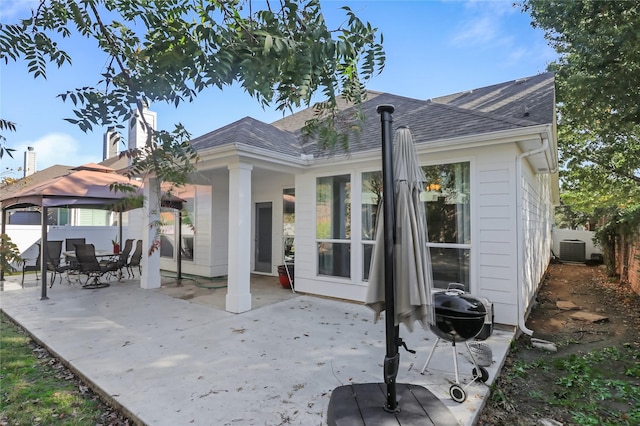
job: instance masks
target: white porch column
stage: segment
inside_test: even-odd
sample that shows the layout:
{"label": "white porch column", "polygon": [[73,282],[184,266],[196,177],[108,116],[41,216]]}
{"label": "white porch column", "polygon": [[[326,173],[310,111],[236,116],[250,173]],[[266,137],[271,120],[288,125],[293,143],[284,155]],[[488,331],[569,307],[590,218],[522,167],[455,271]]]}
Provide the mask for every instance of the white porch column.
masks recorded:
{"label": "white porch column", "polygon": [[151,225],[158,222],[160,218],[160,195],[154,190],[157,185],[157,180],[152,178],[145,184],[143,193],[145,198],[143,210],[143,230],[142,234],[143,244],[143,252],[141,262],[142,274],[140,278],[140,287],[144,289],[152,289],[161,287],[160,276],[160,251],[158,246],[150,257],[148,253],[156,237],[156,231]]}
{"label": "white porch column", "polygon": [[229,165],[229,207],[228,280],[226,300],[226,310],[233,313],[241,313],[251,309],[250,277],[251,239],[251,177],[252,165],[239,163]]}

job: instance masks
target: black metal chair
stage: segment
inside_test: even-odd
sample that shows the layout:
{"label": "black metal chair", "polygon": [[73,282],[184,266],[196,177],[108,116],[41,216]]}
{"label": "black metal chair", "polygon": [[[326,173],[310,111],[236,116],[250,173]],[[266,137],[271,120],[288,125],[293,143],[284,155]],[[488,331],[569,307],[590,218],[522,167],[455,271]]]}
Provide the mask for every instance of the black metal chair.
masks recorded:
{"label": "black metal chair", "polygon": [[[57,276],[67,272],[69,269],[69,265],[61,264],[62,241],[54,241],[47,241],[47,255],[48,259],[47,266],[47,270],[53,272],[50,287],[51,288],[55,282]],[[62,280],[62,277],[59,279]]]}
{"label": "black metal chair", "polygon": [[130,277],[134,277],[135,276],[133,272],[133,267],[138,267],[139,273],[141,276],[141,266],[142,250],[142,246],[143,240],[138,240],[135,247],[134,251],[127,265],[127,269]]}
{"label": "black metal chair", "polygon": [[[86,238],[66,238],[65,241],[65,252],[71,252],[75,251],[75,246],[78,244],[86,244]],[[78,273],[78,266],[76,258],[68,258],[68,265],[69,267],[67,273],[71,272]]]}
{"label": "black metal chair", "polygon": [[41,267],[41,262],[40,264],[41,256],[41,247],[40,243],[37,243],[38,250],[37,259],[35,260],[35,264],[31,264],[32,259],[23,259],[22,276],[21,286],[24,288],[24,280],[26,272],[34,272],[35,270],[36,276],[36,280],[39,280],[38,272],[40,271]]}
{"label": "black metal chair", "polygon": [[119,257],[117,261],[118,265],[118,275],[119,279],[123,277],[122,269],[127,267],[129,260],[129,256],[133,247],[133,243],[136,239],[127,239],[124,246],[122,250],[119,254]]}
{"label": "black metal chair", "polygon": [[86,244],[86,239],[84,238],[67,238],[65,241],[65,251],[74,251],[75,249],[75,245],[80,244]]}
{"label": "black metal chair", "polygon": [[[95,246],[92,244],[76,244],[75,249],[79,272],[80,274],[87,275],[87,280],[83,286],[83,288],[100,288],[109,286],[109,283],[100,282],[101,277],[108,273],[114,272],[118,270],[118,262],[114,261],[98,262],[95,252]],[[91,283],[88,281],[93,280]]]}

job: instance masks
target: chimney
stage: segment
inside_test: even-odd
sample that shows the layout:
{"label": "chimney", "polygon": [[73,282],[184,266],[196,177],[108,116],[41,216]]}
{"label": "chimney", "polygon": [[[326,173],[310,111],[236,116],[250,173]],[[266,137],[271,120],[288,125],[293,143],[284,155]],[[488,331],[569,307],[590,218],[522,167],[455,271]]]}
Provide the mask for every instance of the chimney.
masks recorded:
{"label": "chimney", "polygon": [[115,131],[113,127],[109,127],[107,131],[104,135],[103,144],[103,161],[118,155],[118,148],[120,141],[120,134]]}
{"label": "chimney", "polygon": [[[129,149],[141,148],[145,146],[147,138],[147,134],[143,126],[139,111],[136,111],[134,116],[130,121],[129,127],[128,144]],[[157,113],[153,112],[148,109],[148,104],[146,101],[142,101],[143,105],[143,111],[142,113],[147,123],[153,131],[157,129]]]}
{"label": "chimney", "polygon": [[30,176],[36,172],[36,153],[33,147],[28,147],[24,154],[24,177]]}

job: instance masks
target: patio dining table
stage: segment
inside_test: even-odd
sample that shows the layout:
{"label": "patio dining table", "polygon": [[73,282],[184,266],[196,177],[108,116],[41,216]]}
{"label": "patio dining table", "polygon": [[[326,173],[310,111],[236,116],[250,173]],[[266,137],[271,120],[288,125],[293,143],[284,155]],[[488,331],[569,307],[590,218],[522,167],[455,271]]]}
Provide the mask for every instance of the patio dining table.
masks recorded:
{"label": "patio dining table", "polygon": [[[95,250],[96,259],[97,257],[100,261],[100,259],[111,258],[119,257],[119,254],[115,253],[111,250]],[[67,259],[75,259],[76,256],[75,251],[65,251],[61,254]]]}

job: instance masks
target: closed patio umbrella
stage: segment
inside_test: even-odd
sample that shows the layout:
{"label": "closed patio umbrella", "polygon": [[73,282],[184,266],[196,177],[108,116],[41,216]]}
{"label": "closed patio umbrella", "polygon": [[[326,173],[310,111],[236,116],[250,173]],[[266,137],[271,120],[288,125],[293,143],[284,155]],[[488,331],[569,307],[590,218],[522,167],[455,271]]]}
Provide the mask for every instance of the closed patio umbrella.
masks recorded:
{"label": "closed patio umbrella", "polygon": [[[431,291],[432,287],[432,271],[430,258],[426,244],[427,228],[425,210],[420,198],[426,179],[418,161],[412,134],[408,127],[400,127],[395,131],[393,158],[394,180],[394,217],[393,266],[395,289],[394,325],[404,324],[411,332],[415,321],[419,321],[425,329],[433,322],[433,315]],[[373,251],[366,304],[375,312],[376,321],[386,306],[385,290],[384,227],[385,215],[378,215],[379,220],[376,226],[376,243]]]}

